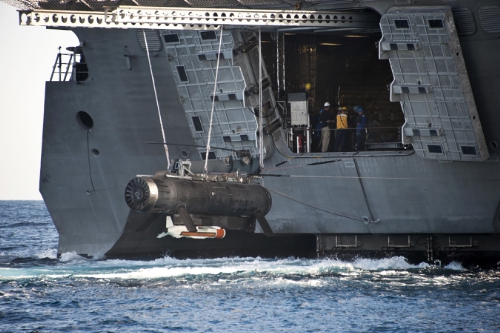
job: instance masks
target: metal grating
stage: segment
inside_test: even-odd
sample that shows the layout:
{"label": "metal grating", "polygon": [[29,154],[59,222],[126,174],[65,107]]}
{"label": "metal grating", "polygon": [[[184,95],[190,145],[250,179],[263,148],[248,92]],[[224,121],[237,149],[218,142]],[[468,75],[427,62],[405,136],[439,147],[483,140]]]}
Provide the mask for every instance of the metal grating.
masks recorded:
{"label": "metal grating", "polygon": [[146,42],[144,38],[144,33],[145,33],[147,41],[148,50],[151,52],[156,52],[161,50],[162,48],[162,43],[159,36],[158,32],[155,30],[150,30],[138,29],[137,32],[137,37],[140,45],[143,50],[146,51]]}
{"label": "metal grating", "polygon": [[495,34],[500,33],[500,5],[492,5],[490,6],[486,6],[479,8],[478,12],[481,25],[484,31],[488,33]]}
{"label": "metal grating", "polygon": [[[298,2],[287,0],[120,0],[120,5],[142,6],[155,7],[194,7],[217,8],[225,7],[229,8],[242,7],[248,7],[252,8],[257,7],[276,6],[280,6],[284,8],[293,8]],[[104,10],[105,6],[109,6],[110,1],[66,0],[53,0],[31,1],[27,0],[23,1],[19,0],[0,0],[21,10],[40,9],[63,10]],[[311,5],[320,4],[348,5],[352,4],[355,0],[306,0],[301,2]],[[115,1],[114,6],[117,5]]]}
{"label": "metal grating", "polygon": [[97,0],[80,0],[86,5],[93,10],[101,10],[102,8],[109,7],[116,7],[122,4],[120,0],[103,0],[105,1]]}
{"label": "metal grating", "polygon": [[189,7],[189,5],[186,1],[182,0],[134,0],[134,1],[138,6],[153,7]]}
{"label": "metal grating", "polygon": [[214,8],[220,7],[227,8],[236,7],[240,6],[239,2],[236,0],[187,0],[185,1],[194,7],[209,8],[213,7]]}
{"label": "metal grating", "polygon": [[[199,31],[164,31],[165,35],[176,33],[179,39],[179,43],[165,43],[166,52],[169,56],[171,66],[175,74],[177,66],[184,66],[188,81],[183,81],[179,76],[176,80],[180,99],[184,108],[192,133],[197,145],[203,146],[207,144],[217,62],[216,57],[212,60],[200,59],[199,54],[218,54],[220,31],[216,32],[216,39],[204,40]],[[217,93],[213,119],[211,146],[235,149],[249,149],[255,157],[256,152],[255,138],[257,127],[257,122],[251,109],[245,106],[244,93],[246,85],[241,69],[233,64],[233,59],[220,58],[219,69],[216,89]],[[221,53],[231,52],[235,46],[232,33],[223,31]],[[215,155],[219,160],[233,153],[226,151],[218,151]],[[246,135],[251,141],[242,142],[241,135]],[[205,153],[205,148],[198,148],[200,155]],[[191,119],[198,119],[198,123],[194,123]]]}
{"label": "metal grating", "polygon": [[283,4],[284,1],[282,0],[238,0],[239,3],[244,6],[250,6],[248,7],[257,6],[263,6],[276,5]]}
{"label": "metal grating", "polygon": [[[412,143],[417,154],[429,159],[467,161],[483,161],[489,157],[485,141],[457,35],[450,7],[434,7],[408,8],[393,8],[381,18],[382,39],[379,41],[379,59],[389,59],[394,78],[391,84],[391,101],[400,101],[406,121],[402,133],[410,136],[404,136],[405,142]],[[417,49],[405,48],[383,48],[382,44],[395,41],[419,42],[421,47]]]}
{"label": "metal grating", "polygon": [[[206,38],[203,31],[164,31],[163,34],[168,36],[174,33],[178,35],[178,42],[164,44],[172,70],[176,73],[178,67],[183,67],[187,80],[183,80],[180,76],[175,77],[180,99],[185,111],[196,144],[204,147],[207,143],[212,105],[214,100],[214,111],[211,142],[211,147],[223,147],[237,150],[248,149],[253,157],[258,157],[257,131],[258,127],[256,115],[259,107],[258,94],[249,93],[258,90],[259,80],[258,66],[259,48],[255,46],[237,54],[233,54],[233,50],[248,44],[250,40],[255,41],[255,34],[232,31],[223,31],[222,47],[219,53],[219,45],[220,31],[215,32],[216,39]],[[268,113],[267,121],[272,122],[279,116],[278,112],[272,112],[276,105],[271,86],[263,88],[262,96],[264,111]],[[217,57],[208,59],[199,55],[218,54],[229,55],[220,58],[216,92],[214,97],[214,86],[217,62]],[[214,156],[218,159],[222,159],[234,153],[219,149]],[[269,82],[270,79],[263,64],[262,69],[262,82]],[[197,148],[202,157],[205,152],[205,148]]]}
{"label": "metal grating", "polygon": [[458,35],[473,35],[476,31],[476,26],[473,14],[468,8],[452,8],[453,17],[457,30]]}

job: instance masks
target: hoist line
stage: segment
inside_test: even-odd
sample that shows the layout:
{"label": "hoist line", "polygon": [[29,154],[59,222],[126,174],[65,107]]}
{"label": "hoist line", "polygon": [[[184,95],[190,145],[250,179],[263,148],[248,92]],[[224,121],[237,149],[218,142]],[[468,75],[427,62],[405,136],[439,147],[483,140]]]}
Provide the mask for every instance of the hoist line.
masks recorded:
{"label": "hoist line", "polygon": [[263,116],[262,93],[262,53],[261,46],[262,42],[261,37],[261,28],[259,28],[259,35],[258,33],[259,41],[259,120],[258,118],[259,124],[258,123],[259,131],[259,162],[261,170],[265,169],[264,168],[264,160],[263,135]]}
{"label": "hoist line", "polygon": [[274,193],[290,200],[296,202],[314,209],[322,211],[331,214],[343,217],[349,219],[363,222],[364,221],[362,217],[358,217],[343,213],[336,212],[325,208],[319,207],[301,200],[289,196],[283,193],[273,190],[272,190],[267,187],[265,188],[270,192]]}
{"label": "hoist line", "polygon": [[204,169],[204,173],[208,175],[208,161],[210,149],[210,145],[213,123],[213,117],[215,105],[215,101],[217,86],[219,66],[221,54],[221,48],[223,36],[223,27],[221,24],[220,29],[219,47],[218,51],[216,69],[215,76],[213,92],[212,101],[212,107],[210,117],[208,137],[207,142],[205,160]]}
{"label": "hoist line", "polygon": [[[159,120],[161,128],[163,140],[163,142],[166,142],[166,138],[162,119],[161,114],[156,87],[155,84],[154,76],[151,63],[150,56],[145,29],[142,30],[144,39],[150,71],[155,97],[158,113]],[[170,170],[170,161],[168,147],[165,143],[164,145],[165,153],[167,161],[167,169]]]}

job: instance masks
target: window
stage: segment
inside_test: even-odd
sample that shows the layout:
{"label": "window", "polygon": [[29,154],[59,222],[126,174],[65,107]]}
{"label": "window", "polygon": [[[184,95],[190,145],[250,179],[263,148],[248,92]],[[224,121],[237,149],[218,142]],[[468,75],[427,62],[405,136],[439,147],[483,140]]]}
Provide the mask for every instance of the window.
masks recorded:
{"label": "window", "polygon": [[201,122],[201,120],[199,116],[193,116],[192,119],[194,127],[196,132],[203,132],[203,128]]}
{"label": "window", "polygon": [[177,69],[179,76],[181,82],[189,82],[186,71],[185,70],[184,66],[177,66]]}
{"label": "window", "polygon": [[476,155],[476,148],[473,146],[461,146],[462,153],[465,155]]}
{"label": "window", "polygon": [[215,31],[202,31],[204,32],[200,32],[200,36],[202,40],[215,40],[217,39]]}
{"label": "window", "polygon": [[442,148],[440,145],[428,145],[428,149],[430,153],[434,153],[441,154],[443,153]]}
{"label": "window", "polygon": [[433,19],[428,21],[429,27],[435,29],[439,28],[443,28],[444,26],[443,21],[440,19]]}
{"label": "window", "polygon": [[166,34],[168,35],[163,35],[163,36],[165,43],[178,43],[179,41],[179,39],[178,34]]}
{"label": "window", "polygon": [[[216,159],[216,157],[215,152],[209,152],[208,159]],[[205,160],[206,158],[206,152],[202,152],[201,154],[202,160]]]}
{"label": "window", "polygon": [[396,20],[394,21],[396,28],[404,29],[405,28],[409,28],[409,24],[408,20]]}

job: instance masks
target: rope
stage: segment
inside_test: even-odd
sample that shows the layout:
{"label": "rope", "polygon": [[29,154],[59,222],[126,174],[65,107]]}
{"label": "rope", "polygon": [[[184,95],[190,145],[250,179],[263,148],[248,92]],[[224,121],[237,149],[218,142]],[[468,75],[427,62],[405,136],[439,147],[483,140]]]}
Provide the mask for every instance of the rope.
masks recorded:
{"label": "rope", "polygon": [[215,105],[215,99],[217,86],[220,57],[221,48],[223,36],[223,25],[221,25],[220,34],[219,47],[218,52],[216,69],[214,85],[212,101],[212,106],[210,118],[208,137],[207,141],[205,161],[204,169],[204,173],[207,174],[208,172],[208,166],[207,168],[210,148],[211,135],[212,133],[213,117]]}
{"label": "rope", "polygon": [[[145,31],[143,28],[143,33],[145,44],[148,60],[150,71],[155,97],[158,113],[162,134],[163,140],[163,142],[167,142],[166,140],[164,128],[161,115],[160,109],[157,92],[151,63],[149,51],[146,34],[145,35]],[[170,169],[170,162],[168,148],[167,144],[164,144],[165,153],[167,161],[167,168]]]}
{"label": "rope", "polygon": [[343,217],[349,219],[359,221],[364,221],[362,217],[358,217],[350,215],[343,213],[336,212],[331,210],[316,206],[313,205],[295,198],[293,198],[283,193],[266,188],[267,190],[271,192],[279,195],[290,200],[304,205],[312,208],[318,210],[331,214]]}
{"label": "rope", "polygon": [[372,212],[367,195],[363,184],[362,179],[360,176],[359,168],[355,158],[353,158],[353,160],[358,178],[363,194],[367,208],[370,214],[371,220],[372,221],[376,221]]}
{"label": "rope", "polygon": [[259,129],[259,162],[261,170],[264,169],[264,159],[263,136],[263,116],[262,93],[262,63],[261,40],[261,30],[259,27],[259,36],[258,34],[259,40],[259,111],[260,109],[259,116],[259,125],[258,123]]}

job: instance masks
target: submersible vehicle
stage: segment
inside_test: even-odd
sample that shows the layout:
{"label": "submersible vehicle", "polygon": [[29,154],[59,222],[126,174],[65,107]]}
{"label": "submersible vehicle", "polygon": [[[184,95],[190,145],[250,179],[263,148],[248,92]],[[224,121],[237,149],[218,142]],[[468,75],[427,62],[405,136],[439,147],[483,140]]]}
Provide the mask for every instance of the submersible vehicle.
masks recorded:
{"label": "submersible vehicle", "polygon": [[[336,256],[340,257],[404,255],[408,260],[441,263],[452,261],[496,265],[500,260],[500,164],[498,159],[500,87],[500,3],[487,0],[355,0],[220,0],[32,1],[2,0],[19,8],[20,24],[72,30],[81,42],[56,55],[54,76],[46,84],[40,190],[59,234],[58,254],[73,251],[82,255],[116,257],[171,255],[179,257],[242,256]],[[346,152],[318,152],[314,120],[325,101],[350,110],[361,105],[370,124],[364,132],[366,150],[357,149],[351,142]],[[301,89],[306,82],[312,86],[308,92]]]}

